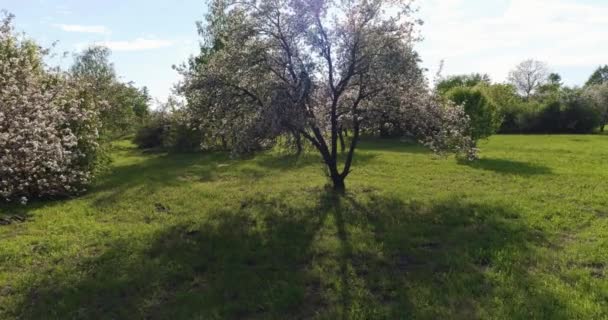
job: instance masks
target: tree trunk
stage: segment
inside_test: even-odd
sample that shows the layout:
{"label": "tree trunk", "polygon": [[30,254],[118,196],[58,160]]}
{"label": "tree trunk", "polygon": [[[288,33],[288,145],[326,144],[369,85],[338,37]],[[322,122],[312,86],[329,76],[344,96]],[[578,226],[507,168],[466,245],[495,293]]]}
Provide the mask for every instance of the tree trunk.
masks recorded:
{"label": "tree trunk", "polygon": [[225,136],[222,135],[220,139],[221,139],[221,142],[223,150],[228,150],[228,147],[227,142]]}
{"label": "tree trunk", "polygon": [[345,194],[346,189],[345,184],[345,178],[338,174],[334,175],[332,173],[332,177],[333,191],[338,194]]}
{"label": "tree trunk", "polygon": [[302,154],[303,148],[302,143],[302,139],[300,134],[294,131],[293,136],[296,147],[296,156],[298,156],[298,157]]}
{"label": "tree trunk", "polygon": [[380,137],[382,138],[386,138],[390,137],[390,133],[389,132],[383,124],[381,124],[379,129],[380,133]]}
{"label": "tree trunk", "polygon": [[344,153],[346,148],[344,138],[343,131],[341,128],[339,131],[339,139],[341,148],[341,152]]}

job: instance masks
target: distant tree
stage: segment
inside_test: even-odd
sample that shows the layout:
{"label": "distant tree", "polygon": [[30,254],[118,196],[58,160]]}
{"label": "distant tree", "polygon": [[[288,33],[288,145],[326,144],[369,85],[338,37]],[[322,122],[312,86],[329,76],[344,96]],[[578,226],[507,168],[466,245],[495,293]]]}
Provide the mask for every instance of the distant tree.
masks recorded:
{"label": "distant tree", "polygon": [[605,131],[605,127],[608,122],[608,82],[602,84],[596,84],[585,87],[583,95],[588,102],[596,109],[597,109],[601,116],[600,131],[603,132]]}
{"label": "distant tree", "polygon": [[150,111],[150,105],[152,98],[147,87],[145,86],[140,89],[134,88],[131,84],[131,88],[135,89],[136,92],[133,92],[132,99],[133,111],[135,115],[138,119],[145,119],[149,115]]}
{"label": "distant tree", "polygon": [[465,113],[469,116],[471,125],[472,136],[474,140],[486,138],[495,133],[501,124],[502,118],[496,104],[487,96],[483,90],[477,87],[472,88],[466,87],[456,87],[446,93],[446,97],[453,102],[464,107]]}
{"label": "distant tree", "polygon": [[110,106],[103,115],[107,125],[114,131],[113,134],[126,134],[134,132],[138,126],[142,125],[149,114],[149,105],[151,101],[147,88],[138,88],[132,83],[113,82],[109,88],[108,95],[104,97]]}
{"label": "distant tree", "polygon": [[491,79],[489,75],[477,73],[461,75],[453,75],[439,81],[436,85],[436,89],[440,94],[444,94],[450,90],[456,87],[473,87],[481,84],[490,85],[491,83]]}
{"label": "distant tree", "polygon": [[563,86],[562,79],[560,75],[556,73],[551,73],[547,78],[546,82],[538,87],[536,94],[536,98],[547,103],[552,102],[559,100],[561,91]]}
{"label": "distant tree", "polygon": [[518,96],[516,88],[510,84],[504,84],[503,83],[499,84],[485,85],[479,87],[492,102],[497,105],[498,108],[501,109],[505,108],[511,105],[517,104],[521,102],[521,98]]}
{"label": "distant tree", "polygon": [[[422,139],[429,139],[434,142],[433,147],[451,146],[462,151],[463,145],[455,146],[444,141],[466,142],[465,131],[458,119],[467,119],[457,108],[445,108],[437,104],[406,69],[410,64],[402,63],[402,58],[416,40],[413,29],[419,21],[411,18],[412,8],[410,1],[373,0],[333,1],[249,0],[234,2],[218,0],[212,2],[205,32],[207,40],[204,50],[215,47],[219,39],[220,47],[206,55],[203,62],[182,70],[185,79],[180,92],[185,92],[193,115],[203,123],[212,122],[208,127],[216,129],[211,134],[222,133],[237,152],[248,152],[272,143],[277,137],[296,132],[316,148],[322,157],[334,190],[345,192],[345,178],[349,175],[361,132],[372,106],[391,104],[395,101],[412,103],[402,103]],[[339,156],[339,142],[340,130],[348,127],[351,133],[343,160]],[[461,135],[464,139],[453,139],[454,135]]]}
{"label": "distant tree", "polygon": [[562,84],[562,76],[557,73],[550,73],[548,77],[548,84],[560,87]]}
{"label": "distant tree", "polygon": [[608,65],[604,65],[597,68],[594,72],[590,77],[586,84],[586,86],[597,85],[601,84],[608,83]]}
{"label": "distant tree", "polygon": [[90,83],[93,84],[96,90],[106,90],[112,83],[117,81],[117,78],[114,66],[110,61],[111,51],[108,47],[94,45],[87,48],[82,52],[74,56],[74,62],[70,69],[70,73],[76,78],[85,80]]}
{"label": "distant tree", "polygon": [[522,96],[525,100],[529,100],[531,96],[535,93],[537,89],[547,82],[549,73],[547,65],[543,62],[535,60],[526,60],[517,65],[514,70],[511,71],[509,75],[509,80]]}
{"label": "distant tree", "polygon": [[144,117],[148,114],[150,98],[147,88],[139,89],[135,87],[133,83],[123,83],[119,81],[113,65],[110,61],[111,50],[102,46],[90,46],[80,53],[75,55],[73,64],[70,69],[71,76],[78,81],[85,82],[91,84],[88,96],[105,101],[105,106],[100,111],[102,121],[104,125],[103,133],[111,137],[133,132],[135,127],[142,124]]}
{"label": "distant tree", "polygon": [[599,126],[601,126],[602,120],[602,115],[600,110],[586,99],[584,89],[578,88],[572,88],[564,87],[560,99],[562,105],[561,110],[562,118],[561,120],[562,132],[569,133],[590,133]]}

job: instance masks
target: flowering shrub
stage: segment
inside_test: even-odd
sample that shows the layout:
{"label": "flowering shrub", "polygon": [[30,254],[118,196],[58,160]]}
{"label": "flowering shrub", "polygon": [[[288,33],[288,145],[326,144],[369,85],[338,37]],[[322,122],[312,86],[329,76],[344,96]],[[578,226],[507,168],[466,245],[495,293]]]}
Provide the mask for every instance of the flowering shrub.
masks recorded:
{"label": "flowering shrub", "polygon": [[403,124],[408,134],[415,137],[422,143],[438,154],[443,155],[451,153],[464,157],[468,160],[473,160],[477,159],[478,150],[474,139],[471,133],[472,128],[470,119],[463,106],[444,100],[435,93],[432,94],[420,95],[415,103],[401,102],[405,120]]}
{"label": "flowering shrub", "polygon": [[57,70],[47,70],[42,59],[47,52],[30,41],[21,39],[14,33],[11,16],[7,16],[1,21],[0,28],[0,197],[7,201],[19,201],[25,204],[29,199],[37,197],[62,196],[82,192],[91,179],[96,167],[100,160],[100,147],[97,142],[99,125],[97,110],[99,106],[94,100],[84,94],[86,84],[76,83]]}

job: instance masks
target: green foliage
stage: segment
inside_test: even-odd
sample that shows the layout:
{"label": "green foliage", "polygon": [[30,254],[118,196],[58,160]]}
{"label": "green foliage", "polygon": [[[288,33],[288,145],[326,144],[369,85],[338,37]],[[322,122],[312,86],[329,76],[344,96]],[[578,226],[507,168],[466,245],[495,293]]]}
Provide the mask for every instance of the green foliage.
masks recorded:
{"label": "green foliage", "polygon": [[608,179],[608,142],[603,136],[495,136],[481,143],[483,159],[464,165],[451,158],[435,158],[422,147],[386,140],[362,140],[347,196],[339,200],[326,195],[319,156],[308,152],[298,159],[269,152],[246,160],[232,160],[227,153],[173,154],[141,153],[127,143],[116,144],[112,170],[102,177],[84,198],[34,204],[30,208],[0,207],[0,221],[11,223],[0,227],[0,319],[405,319],[608,319],[608,224],[606,206],[608,195],[602,187]]}
{"label": "green foliage", "polygon": [[475,74],[463,75],[454,75],[441,80],[437,83],[436,88],[437,92],[443,95],[449,91],[455,88],[460,87],[474,87],[480,85],[491,85],[491,80],[488,74],[484,74],[474,73]]}
{"label": "green foliage", "polygon": [[144,149],[163,148],[164,144],[165,134],[168,124],[161,116],[153,112],[149,117],[148,121],[138,129],[134,137],[134,142],[140,149]]}
{"label": "green foliage", "polygon": [[561,76],[556,73],[551,73],[548,77],[547,82],[539,86],[537,91],[535,95],[535,99],[540,101],[551,102],[556,100],[560,98],[560,94],[562,93],[562,83]]}
{"label": "green foliage", "polygon": [[519,107],[521,106],[522,100],[519,96],[515,87],[509,84],[492,84],[488,85],[479,86],[484,93],[496,106],[502,120],[501,123],[500,128],[509,128],[513,126],[516,121],[517,114],[519,113]]}
{"label": "green foliage", "polygon": [[157,149],[175,152],[188,152],[200,150],[203,137],[201,130],[188,116],[187,110],[183,109],[172,97],[167,103],[163,105],[159,111],[152,112],[147,118],[145,124],[138,129],[134,137],[134,143],[141,149]]}
{"label": "green foliage", "polygon": [[75,55],[73,64],[70,69],[70,73],[75,77],[81,79],[85,79],[94,86],[96,90],[107,90],[108,86],[117,81],[117,76],[113,65],[110,61],[111,50],[109,48],[102,46],[90,46],[83,51],[82,53]]}
{"label": "green foliage", "polygon": [[113,82],[106,93],[105,99],[110,106],[102,114],[102,120],[106,125],[109,135],[113,138],[133,133],[137,128],[143,124],[149,113],[149,103],[151,99],[147,92],[147,88],[138,89],[131,83],[127,83]]}
{"label": "green foliage", "polygon": [[97,46],[91,46],[75,56],[74,63],[70,70],[71,76],[77,80],[91,84],[88,95],[95,98],[106,102],[106,107],[100,110],[103,127],[102,135],[107,139],[112,139],[133,133],[142,125],[149,112],[150,97],[147,88],[137,88],[131,83],[124,83],[118,80],[114,67],[110,60],[111,51],[107,47]]}
{"label": "green foliage", "polygon": [[607,83],[596,85],[591,85],[584,88],[583,97],[586,103],[590,104],[594,108],[596,109],[601,116],[600,125],[600,130],[603,132],[606,124],[608,123],[608,81]]}
{"label": "green foliage", "polygon": [[485,94],[484,90],[476,87],[472,88],[466,87],[456,87],[446,93],[446,98],[458,105],[463,105],[466,113],[470,119],[472,134],[473,139],[477,140],[489,137],[499,128],[502,121],[497,105]]}
{"label": "green foliage", "polygon": [[594,72],[590,77],[586,84],[586,86],[597,85],[608,83],[608,65],[604,65],[597,68]]}
{"label": "green foliage", "polygon": [[602,120],[602,115],[599,110],[583,98],[581,89],[573,89],[571,90],[566,90],[562,99],[563,108],[562,123],[562,132],[583,133],[590,133],[600,125]]}
{"label": "green foliage", "polygon": [[[602,103],[603,99],[602,90],[594,86],[583,89],[564,87],[561,82],[561,77],[557,74],[550,74],[548,82],[538,88],[535,94],[531,99],[525,100],[519,97],[513,85],[499,84],[488,85],[481,87],[484,92],[497,106],[504,120],[497,132],[504,133],[590,133],[603,123],[604,115],[608,114],[603,112]],[[606,94],[608,98],[608,89]]]}
{"label": "green foliage", "polygon": [[179,118],[184,116],[180,113],[172,115],[170,125],[163,138],[163,147],[170,151],[181,152],[185,152],[200,151],[202,147],[201,143],[203,140],[201,131],[196,127],[191,126],[189,122]]}
{"label": "green foliage", "polygon": [[581,95],[580,91],[569,89],[561,93],[561,98],[547,101],[535,101],[523,102],[512,107],[504,111],[505,117],[505,121],[498,132],[505,133],[591,133],[601,124],[602,114],[591,104],[586,101]]}

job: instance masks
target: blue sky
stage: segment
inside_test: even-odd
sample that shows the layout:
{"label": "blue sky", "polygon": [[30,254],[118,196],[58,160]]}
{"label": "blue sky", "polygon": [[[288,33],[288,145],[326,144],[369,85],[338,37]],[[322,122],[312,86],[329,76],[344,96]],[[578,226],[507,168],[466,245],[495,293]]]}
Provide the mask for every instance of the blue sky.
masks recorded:
{"label": "blue sky", "polygon": [[[66,51],[71,52],[77,51],[92,43],[104,43],[112,49],[112,60],[119,75],[126,81],[133,81],[140,86],[148,86],[153,96],[164,100],[169,94],[172,86],[179,78],[171,66],[185,61],[189,55],[197,52],[198,42],[195,21],[203,19],[205,11],[205,1],[201,0],[77,0],[0,0],[0,7],[16,15],[16,28],[47,47],[55,41],[59,41],[55,51],[59,53]],[[59,64],[68,65],[72,60],[71,54]]]}
{"label": "blue sky", "polygon": [[[547,62],[552,70],[560,73],[567,85],[582,85],[598,64],[608,64],[608,0],[419,0],[415,3],[420,9],[418,16],[426,22],[420,31],[425,40],[417,48],[431,79],[441,60],[445,60],[444,75],[475,72],[489,73],[495,81],[504,81],[510,69],[521,60],[533,58]],[[141,86],[148,86],[155,98],[164,99],[169,95],[172,86],[179,78],[170,66],[185,61],[188,56],[197,52],[198,39],[194,22],[202,19],[205,12],[205,0],[0,0],[0,7],[16,14],[16,27],[44,45],[59,41],[56,52],[74,52],[92,43],[103,43],[113,50],[112,59],[120,76]],[[58,62],[68,66],[71,56]]]}

